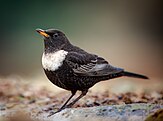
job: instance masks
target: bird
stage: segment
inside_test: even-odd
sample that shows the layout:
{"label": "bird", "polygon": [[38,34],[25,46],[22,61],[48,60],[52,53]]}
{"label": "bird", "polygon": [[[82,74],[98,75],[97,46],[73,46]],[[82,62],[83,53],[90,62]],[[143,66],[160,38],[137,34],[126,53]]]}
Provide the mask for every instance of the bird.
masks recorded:
{"label": "bird", "polygon": [[[102,57],[95,54],[90,53],[70,43],[69,39],[66,36],[63,32],[57,29],[49,29],[45,30],[41,29],[36,29],[36,30],[39,34],[43,36],[44,44],[44,49],[42,57],[42,64],[45,74],[50,81],[55,85],[66,90],[70,91],[71,93],[70,97],[65,102],[56,112],[52,112],[48,115],[51,116],[59,112],[66,108],[70,108],[80,99],[87,94],[88,90],[98,82],[107,80],[124,76],[137,78],[144,79],[148,79],[148,77],[144,75],[139,74],[126,71],[122,68],[120,68],[113,66],[106,60]],[[81,94],[75,99],[71,102],[69,104],[69,102],[76,93],[77,91],[81,91]]]}

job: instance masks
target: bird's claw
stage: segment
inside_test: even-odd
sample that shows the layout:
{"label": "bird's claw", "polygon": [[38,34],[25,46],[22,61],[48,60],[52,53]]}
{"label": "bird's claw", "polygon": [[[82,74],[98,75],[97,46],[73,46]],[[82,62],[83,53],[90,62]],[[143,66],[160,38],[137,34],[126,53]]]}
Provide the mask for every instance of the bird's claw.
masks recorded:
{"label": "bird's claw", "polygon": [[46,117],[49,117],[65,109],[66,108],[70,108],[71,106],[71,104],[67,105],[66,106],[61,108],[54,112],[50,112],[50,114]]}
{"label": "bird's claw", "polygon": [[46,117],[49,117],[63,110],[58,109],[60,110],[58,110],[54,112],[50,112],[50,114]]}

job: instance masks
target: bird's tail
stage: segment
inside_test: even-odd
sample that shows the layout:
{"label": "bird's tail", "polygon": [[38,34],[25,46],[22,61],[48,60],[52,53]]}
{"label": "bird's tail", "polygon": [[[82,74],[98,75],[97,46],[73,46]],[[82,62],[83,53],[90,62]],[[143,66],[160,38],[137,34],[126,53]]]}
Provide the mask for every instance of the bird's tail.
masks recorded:
{"label": "bird's tail", "polygon": [[137,78],[146,79],[150,79],[146,76],[142,75],[130,72],[124,71],[123,74],[123,76],[125,76]]}

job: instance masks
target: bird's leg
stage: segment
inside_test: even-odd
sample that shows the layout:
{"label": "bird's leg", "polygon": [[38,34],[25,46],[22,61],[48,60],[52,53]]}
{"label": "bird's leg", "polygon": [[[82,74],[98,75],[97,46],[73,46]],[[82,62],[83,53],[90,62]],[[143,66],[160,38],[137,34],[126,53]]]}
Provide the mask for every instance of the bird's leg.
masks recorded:
{"label": "bird's leg", "polygon": [[76,93],[76,91],[74,91],[74,93],[73,91],[71,95],[68,99],[59,110],[64,109],[64,108],[70,100]]}
{"label": "bird's leg", "polygon": [[65,106],[65,108],[69,108],[73,106],[77,101],[87,94],[88,90],[83,90],[85,91],[82,91],[81,95],[74,100],[74,101]]}
{"label": "bird's leg", "polygon": [[70,100],[76,93],[76,89],[75,91],[71,91],[72,94],[71,95],[68,99],[63,105],[61,108],[59,108],[56,112],[52,112],[47,116],[49,117],[59,112],[67,107],[66,104],[67,106],[67,104]]}

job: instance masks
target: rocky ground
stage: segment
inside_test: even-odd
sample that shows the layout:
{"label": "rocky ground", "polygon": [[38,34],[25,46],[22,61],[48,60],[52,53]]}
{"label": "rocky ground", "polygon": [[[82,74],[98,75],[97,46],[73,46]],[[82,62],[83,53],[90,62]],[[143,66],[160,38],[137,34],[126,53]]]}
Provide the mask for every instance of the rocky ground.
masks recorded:
{"label": "rocky ground", "polygon": [[131,92],[118,94],[114,94],[107,91],[105,92],[100,92],[96,93],[89,91],[88,95],[83,98],[76,104],[70,109],[66,109],[63,111],[48,118],[46,117],[51,111],[55,110],[60,107],[65,100],[69,97],[70,93],[66,91],[56,94],[44,88],[37,89],[26,84],[19,82],[12,82],[4,80],[6,81],[0,81],[0,121],[31,121],[29,120],[36,121],[34,120],[43,121],[61,120],[64,121],[88,120],[101,121],[126,121],[149,120],[155,120],[159,121],[163,120],[163,91],[148,93],[141,93],[139,94]]}

